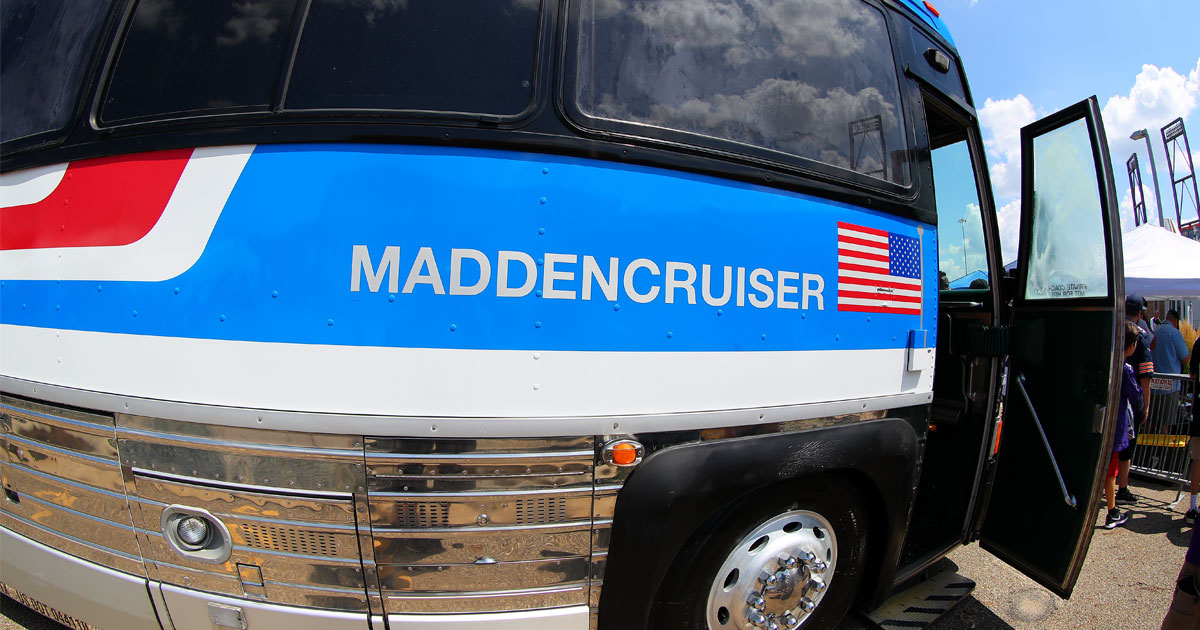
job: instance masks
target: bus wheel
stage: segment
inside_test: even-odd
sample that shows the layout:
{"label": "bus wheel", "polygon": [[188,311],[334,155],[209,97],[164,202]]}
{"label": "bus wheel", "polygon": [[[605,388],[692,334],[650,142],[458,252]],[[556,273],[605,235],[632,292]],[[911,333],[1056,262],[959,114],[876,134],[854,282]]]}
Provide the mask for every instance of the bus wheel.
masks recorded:
{"label": "bus wheel", "polygon": [[679,592],[681,606],[673,607],[685,616],[683,627],[716,630],[779,630],[833,627],[849,609],[860,582],[866,557],[865,513],[850,487],[833,478],[802,482],[803,491],[775,492],[792,496],[763,505],[763,493],[735,507],[732,515],[703,544],[691,550],[698,557],[685,581],[694,583]]}

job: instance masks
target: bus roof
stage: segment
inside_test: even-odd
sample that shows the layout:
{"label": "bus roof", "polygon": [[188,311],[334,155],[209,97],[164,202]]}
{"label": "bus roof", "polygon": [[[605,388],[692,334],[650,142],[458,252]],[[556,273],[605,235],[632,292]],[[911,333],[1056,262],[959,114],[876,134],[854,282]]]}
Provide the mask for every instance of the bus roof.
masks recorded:
{"label": "bus roof", "polygon": [[936,12],[934,5],[927,1],[917,0],[899,0],[899,3],[909,8],[916,15],[935,30],[939,34],[950,44],[955,45],[949,30],[945,23]]}

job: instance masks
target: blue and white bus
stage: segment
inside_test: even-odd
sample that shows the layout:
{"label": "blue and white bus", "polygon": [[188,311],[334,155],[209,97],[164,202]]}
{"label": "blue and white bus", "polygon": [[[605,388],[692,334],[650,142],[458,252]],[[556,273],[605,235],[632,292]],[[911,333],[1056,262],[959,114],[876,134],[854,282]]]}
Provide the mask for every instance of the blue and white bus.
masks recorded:
{"label": "blue and white bus", "polygon": [[852,606],[870,609],[960,545],[975,541],[1061,595],[1069,596],[1090,540],[1115,407],[1121,254],[1107,144],[1094,97],[1023,130],[1025,187],[1019,271],[1006,277],[975,105],[950,33],[931,4],[902,0],[243,0],[8,0],[0,6],[0,409],[3,421],[0,590],[71,626],[107,628],[537,629],[832,628]]}

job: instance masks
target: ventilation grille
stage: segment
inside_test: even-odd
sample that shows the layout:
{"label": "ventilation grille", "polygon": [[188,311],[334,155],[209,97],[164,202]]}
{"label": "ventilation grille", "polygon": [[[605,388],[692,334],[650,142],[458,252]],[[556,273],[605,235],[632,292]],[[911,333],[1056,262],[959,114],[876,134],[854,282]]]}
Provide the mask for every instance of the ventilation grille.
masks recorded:
{"label": "ventilation grille", "polygon": [[433,528],[449,526],[449,502],[399,502],[395,505],[397,510],[396,519],[397,526],[403,528]]}
{"label": "ventilation grille", "polygon": [[261,525],[241,524],[240,529],[247,545],[255,548],[307,555],[326,556],[338,556],[336,537],[332,534]]}
{"label": "ventilation grille", "polygon": [[567,521],[567,499],[562,497],[552,497],[550,498],[524,499],[516,502],[516,523],[525,525],[542,524]]}

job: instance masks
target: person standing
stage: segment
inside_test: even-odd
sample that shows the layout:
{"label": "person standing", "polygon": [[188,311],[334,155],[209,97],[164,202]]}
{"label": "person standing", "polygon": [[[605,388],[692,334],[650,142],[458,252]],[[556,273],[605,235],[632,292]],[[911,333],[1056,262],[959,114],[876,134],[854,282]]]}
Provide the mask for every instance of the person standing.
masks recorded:
{"label": "person standing", "polygon": [[[1104,527],[1111,530],[1129,520],[1129,513],[1116,507],[1116,486],[1119,464],[1119,454],[1128,448],[1130,440],[1130,424],[1134,416],[1133,408],[1141,406],[1142,393],[1135,379],[1133,369],[1129,364],[1122,364],[1121,388],[1110,465],[1106,476],[1104,490],[1106,505],[1108,509]],[[1139,327],[1126,321],[1124,339],[1124,356],[1127,360],[1135,351],[1140,335]]]}
{"label": "person standing", "polygon": [[[1126,300],[1126,311],[1127,321],[1140,329],[1139,337],[1134,352],[1126,357],[1125,362],[1130,365],[1136,376],[1140,388],[1143,393],[1149,391],[1151,378],[1155,370],[1149,347],[1153,337],[1140,323],[1147,308],[1146,300],[1139,294],[1129,294]],[[1117,482],[1119,487],[1116,494],[1116,503],[1126,505],[1136,504],[1137,499],[1128,488],[1129,471],[1133,454],[1136,449],[1136,428],[1128,447],[1119,453],[1119,472]],[[1140,408],[1134,408],[1134,419],[1130,421],[1140,428],[1150,416],[1151,397],[1143,395]]]}
{"label": "person standing", "polygon": [[1194,630],[1200,626],[1200,593],[1198,587],[1198,575],[1200,575],[1200,530],[1193,529],[1183,566],[1177,580],[1172,602],[1159,630]]}
{"label": "person standing", "polygon": [[1189,444],[1192,466],[1190,477],[1190,506],[1184,517],[1185,524],[1193,526],[1198,516],[1197,496],[1200,491],[1200,465],[1196,462],[1200,461],[1200,338],[1197,338],[1190,351],[1189,370],[1189,379],[1193,381],[1193,401],[1192,410],[1193,414],[1189,432]]}
{"label": "person standing", "polygon": [[1151,354],[1157,372],[1164,373],[1177,374],[1181,372],[1182,365],[1189,352],[1182,334],[1179,329],[1179,312],[1173,309],[1167,311],[1166,320],[1160,323],[1154,331],[1157,342]]}

